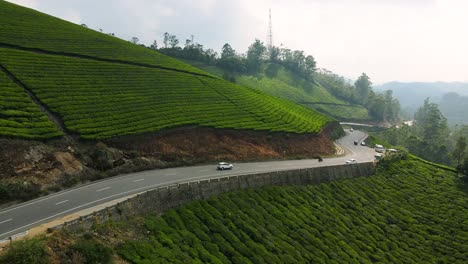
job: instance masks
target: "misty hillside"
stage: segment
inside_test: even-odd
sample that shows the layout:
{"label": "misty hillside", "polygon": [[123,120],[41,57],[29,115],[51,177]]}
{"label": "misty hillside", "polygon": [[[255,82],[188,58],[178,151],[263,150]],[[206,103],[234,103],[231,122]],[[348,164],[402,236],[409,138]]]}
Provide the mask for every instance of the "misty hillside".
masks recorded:
{"label": "misty hillside", "polygon": [[401,107],[411,114],[415,112],[423,103],[426,98],[430,98],[430,101],[439,104],[441,110],[443,114],[448,120],[450,124],[468,124],[468,117],[466,117],[468,101],[468,83],[456,82],[435,82],[431,83],[417,82],[410,83],[396,82],[390,82],[379,86],[375,86],[375,89],[380,91],[391,90],[393,91],[393,96],[399,100]]}
{"label": "misty hillside", "polygon": [[468,96],[462,96],[457,93],[451,92],[443,95],[440,101],[437,102],[443,115],[447,118],[448,122],[453,125],[457,124],[462,125],[468,125]]}
{"label": "misty hillside", "polygon": [[394,96],[399,100],[402,107],[416,107],[422,105],[425,98],[430,97],[431,101],[438,102],[442,97],[446,93],[451,92],[455,92],[461,95],[468,95],[468,83],[454,82],[450,83],[446,82],[414,82],[410,83],[400,82],[390,82],[382,85],[375,86],[375,89],[379,91],[392,90]]}

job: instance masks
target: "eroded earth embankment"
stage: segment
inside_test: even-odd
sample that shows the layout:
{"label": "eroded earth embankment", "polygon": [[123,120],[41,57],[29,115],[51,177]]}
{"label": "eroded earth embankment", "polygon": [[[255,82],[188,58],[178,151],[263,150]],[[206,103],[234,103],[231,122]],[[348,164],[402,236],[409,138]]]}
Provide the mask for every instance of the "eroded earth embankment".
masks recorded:
{"label": "eroded earth embankment", "polygon": [[302,134],[256,131],[223,130],[210,128],[192,127],[177,128],[145,135],[120,137],[102,141],[76,141],[71,144],[69,140],[61,139],[51,140],[46,142],[0,138],[0,200],[2,204],[17,200],[26,200],[78,184],[119,174],[149,169],[198,164],[205,164],[220,161],[252,161],[265,160],[310,158],[321,156],[333,155],[335,150],[332,139],[342,132],[341,128],[336,124],[331,124],[318,134]]}

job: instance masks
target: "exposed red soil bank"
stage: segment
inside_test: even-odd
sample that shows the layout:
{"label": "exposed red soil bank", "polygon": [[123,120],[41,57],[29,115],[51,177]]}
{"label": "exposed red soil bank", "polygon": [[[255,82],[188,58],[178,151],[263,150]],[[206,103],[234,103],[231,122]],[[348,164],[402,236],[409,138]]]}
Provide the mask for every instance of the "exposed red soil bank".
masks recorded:
{"label": "exposed red soil bank", "polygon": [[313,157],[319,155],[330,155],[334,153],[334,146],[329,134],[334,129],[332,125],[319,134],[303,134],[272,132],[256,131],[221,130],[217,129],[199,127],[195,128],[183,128],[173,129],[150,135],[130,136],[112,139],[104,142],[108,145],[126,151],[135,151],[145,156],[149,156],[166,161],[192,161],[201,162],[221,160],[240,161],[302,157]]}
{"label": "exposed red soil bank", "polygon": [[198,127],[186,127],[170,129],[156,133],[112,138],[101,142],[93,141],[78,141],[72,142],[61,139],[53,140],[46,142],[0,138],[0,204],[16,200],[28,200],[48,192],[52,192],[84,182],[91,181],[119,174],[150,169],[189,165],[212,163],[223,160],[228,161],[251,161],[283,159],[313,158],[319,156],[333,155],[335,149],[331,136],[342,130],[338,124],[331,124],[318,134],[301,134],[278,132],[254,131],[244,131]]}

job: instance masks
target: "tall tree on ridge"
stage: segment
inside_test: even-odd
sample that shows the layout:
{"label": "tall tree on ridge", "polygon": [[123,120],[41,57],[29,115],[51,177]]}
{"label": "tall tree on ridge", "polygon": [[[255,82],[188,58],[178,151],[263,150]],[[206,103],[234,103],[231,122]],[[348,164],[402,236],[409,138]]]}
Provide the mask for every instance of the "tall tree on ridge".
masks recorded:
{"label": "tall tree on ridge", "polygon": [[466,146],[467,146],[466,139],[464,136],[460,136],[457,140],[456,146],[452,154],[452,155],[455,159],[457,162],[457,167],[459,167],[462,163],[463,160],[465,156]]}
{"label": "tall tree on ridge", "polygon": [[163,36],[163,40],[164,48],[168,48],[169,39],[170,35],[168,32],[165,32]]}
{"label": "tall tree on ridge", "polygon": [[138,44],[139,40],[139,38],[137,37],[132,37],[131,42],[134,44]]}
{"label": "tall tree on ridge", "polygon": [[362,74],[355,83],[356,90],[362,101],[364,103],[368,95],[371,90],[371,86],[372,84],[369,77],[364,73],[362,73]]}
{"label": "tall tree on ridge", "polygon": [[429,98],[426,98],[423,105],[419,108],[415,114],[415,122],[417,130],[418,135],[430,144],[434,144],[447,141],[448,136],[448,128],[447,119],[443,116],[438,107],[437,104],[429,102]]}
{"label": "tall tree on ridge", "polygon": [[249,72],[254,73],[258,73],[258,70],[259,71],[265,56],[267,48],[264,45],[260,40],[256,39],[254,43],[253,44],[249,46],[247,53],[246,65]]}
{"label": "tall tree on ridge", "polygon": [[224,44],[222,48],[221,59],[225,59],[234,57],[236,55],[235,51],[231,46],[231,45],[227,43],[225,44]]}
{"label": "tall tree on ridge", "polygon": [[150,49],[155,50],[159,49],[158,48],[158,45],[156,39],[155,41],[154,39],[153,44],[151,44]]}
{"label": "tall tree on ridge", "polygon": [[170,48],[174,49],[175,48],[178,46],[179,42],[179,41],[175,35],[170,35],[169,38],[169,44]]}

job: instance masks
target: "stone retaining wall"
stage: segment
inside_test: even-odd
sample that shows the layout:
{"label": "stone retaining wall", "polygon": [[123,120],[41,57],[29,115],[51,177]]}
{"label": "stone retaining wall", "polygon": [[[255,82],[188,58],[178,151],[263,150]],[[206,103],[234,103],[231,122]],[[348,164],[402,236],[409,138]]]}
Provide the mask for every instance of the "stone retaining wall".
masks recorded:
{"label": "stone retaining wall", "polygon": [[206,180],[195,181],[157,188],[138,195],[115,205],[54,227],[49,229],[49,231],[60,229],[65,229],[71,232],[81,231],[90,229],[93,225],[110,220],[124,220],[137,215],[158,214],[162,214],[170,209],[195,200],[206,199],[214,195],[232,191],[269,186],[317,184],[345,178],[352,178],[360,176],[371,176],[375,171],[375,164],[371,162],[348,165],[331,166],[303,169],[270,172],[254,174],[234,176],[230,176]]}

